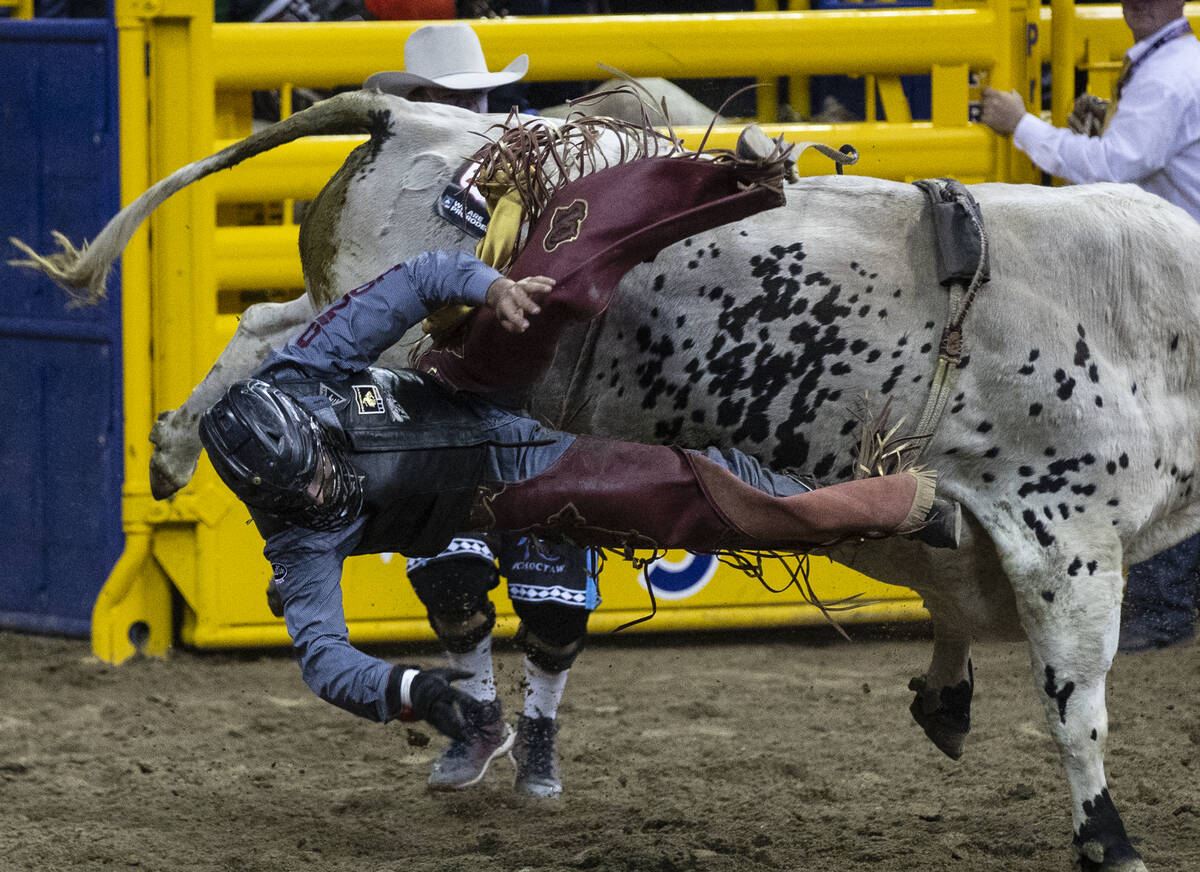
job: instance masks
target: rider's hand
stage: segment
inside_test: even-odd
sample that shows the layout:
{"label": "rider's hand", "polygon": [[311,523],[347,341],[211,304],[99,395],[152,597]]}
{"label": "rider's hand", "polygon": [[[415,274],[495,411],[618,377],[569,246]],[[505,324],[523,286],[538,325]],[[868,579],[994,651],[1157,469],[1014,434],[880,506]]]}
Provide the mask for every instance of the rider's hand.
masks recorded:
{"label": "rider's hand", "polygon": [[450,668],[439,668],[420,670],[414,667],[396,667],[402,674],[400,689],[402,709],[401,719],[422,719],[451,739],[461,741],[465,739],[465,731],[471,712],[482,705],[478,700],[452,686],[451,682],[469,677],[472,673]]}
{"label": "rider's hand", "polygon": [[492,282],[487,291],[485,303],[495,311],[502,327],[510,332],[519,333],[524,332],[529,326],[528,317],[537,314],[541,311],[533,296],[540,296],[549,292],[555,284],[555,280],[545,276],[530,276],[515,282],[501,276]]}

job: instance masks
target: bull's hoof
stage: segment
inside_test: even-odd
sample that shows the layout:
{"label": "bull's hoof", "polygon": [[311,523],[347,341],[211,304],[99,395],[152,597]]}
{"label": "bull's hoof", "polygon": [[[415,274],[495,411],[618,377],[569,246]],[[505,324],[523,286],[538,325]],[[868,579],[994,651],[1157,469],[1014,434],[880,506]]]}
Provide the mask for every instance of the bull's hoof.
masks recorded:
{"label": "bull's hoof", "polygon": [[1090,800],[1083,800],[1082,807],[1085,817],[1073,840],[1076,857],[1075,867],[1083,872],[1146,872],[1146,867],[1128,837],[1123,823],[1106,787]]}
{"label": "bull's hoof", "polygon": [[925,676],[912,678],[908,686],[916,695],[910,707],[910,714],[937,748],[952,759],[957,760],[962,756],[966,737],[970,729],[970,705],[973,692],[973,672],[968,662],[969,678],[953,687],[943,687],[936,693],[927,687]]}
{"label": "bull's hoof", "polygon": [[149,465],[149,477],[152,496],[157,500],[168,499],[189,483],[197,469],[200,447],[197,439],[194,447],[176,437],[172,438],[170,433],[171,411],[160,414],[150,433],[149,440],[154,446]]}
{"label": "bull's hoof", "polygon": [[1108,863],[1095,859],[1094,856],[1103,856],[1103,849],[1097,844],[1076,847],[1077,853],[1074,868],[1082,872],[1148,872],[1146,865],[1139,856],[1127,857]]}
{"label": "bull's hoof", "polygon": [[164,500],[171,497],[186,485],[190,481],[196,470],[197,464],[193,463],[181,474],[171,468],[170,464],[156,451],[152,455],[150,462],[150,484],[152,496],[156,500]]}
{"label": "bull's hoof", "polygon": [[[948,716],[944,710],[938,709],[927,715],[921,702],[922,696],[918,692],[910,707],[910,711],[914,719],[937,748],[952,759],[957,760],[962,756],[966,737],[968,731],[960,728],[958,719]],[[914,684],[923,680],[914,678],[909,684],[910,689],[915,689]]]}

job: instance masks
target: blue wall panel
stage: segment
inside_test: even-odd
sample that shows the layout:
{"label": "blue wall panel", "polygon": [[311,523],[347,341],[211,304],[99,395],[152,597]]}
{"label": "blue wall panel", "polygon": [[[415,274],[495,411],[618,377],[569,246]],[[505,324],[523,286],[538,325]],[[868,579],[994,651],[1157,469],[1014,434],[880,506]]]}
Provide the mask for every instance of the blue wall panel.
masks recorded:
{"label": "blue wall panel", "polygon": [[[120,518],[123,441],[121,394],[120,289],[116,277],[110,278],[108,300],[97,307],[67,309],[67,296],[49,281],[0,263],[0,479],[0,626],[86,636],[92,605],[123,546]],[[0,242],[6,249],[5,261],[18,253],[6,243],[14,235],[45,253],[53,248],[49,232],[59,229],[75,242],[93,237],[119,207],[115,32],[109,20],[45,20],[0,22],[0,131]]]}

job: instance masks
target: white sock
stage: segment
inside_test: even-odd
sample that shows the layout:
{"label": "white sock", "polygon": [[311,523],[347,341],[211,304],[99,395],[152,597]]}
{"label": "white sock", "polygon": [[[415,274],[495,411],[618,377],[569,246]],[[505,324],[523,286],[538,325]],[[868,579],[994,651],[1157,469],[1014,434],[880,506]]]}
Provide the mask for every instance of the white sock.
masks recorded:
{"label": "white sock", "polygon": [[543,670],[526,659],[525,664],[526,694],[523,713],[529,718],[555,718],[565,687],[569,670],[554,673]]}
{"label": "white sock", "polygon": [[452,667],[473,673],[472,677],[455,682],[456,687],[476,699],[485,702],[496,699],[496,684],[493,670],[492,649],[492,642],[490,634],[472,650],[465,653],[447,652],[448,662]]}

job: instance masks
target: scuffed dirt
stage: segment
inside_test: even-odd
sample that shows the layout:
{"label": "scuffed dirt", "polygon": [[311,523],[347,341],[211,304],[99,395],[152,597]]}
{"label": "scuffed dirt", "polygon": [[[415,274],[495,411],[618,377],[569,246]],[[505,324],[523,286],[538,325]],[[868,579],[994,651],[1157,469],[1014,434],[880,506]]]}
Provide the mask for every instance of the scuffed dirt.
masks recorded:
{"label": "scuffed dirt", "polygon": [[[0,633],[0,867],[13,870],[354,870],[510,872],[683,872],[687,870],[952,870],[1026,872],[1071,868],[1069,805],[1056,750],[1048,738],[1023,644],[991,642],[976,647],[975,727],[959,764],[938,754],[909,717],[907,680],[925,669],[930,643],[917,632],[882,629],[853,631],[854,644],[838,640],[827,630],[595,640],[574,669],[561,716],[567,801],[552,812],[513,800],[511,763],[498,761],[480,788],[448,797],[427,794],[423,781],[441,741],[426,728],[364,723],[315,699],[284,652],[178,653],[113,668],[91,658],[87,642]],[[1119,657],[1110,678],[1109,786],[1131,834],[1152,870],[1200,870],[1200,643],[1177,649]],[[510,713],[518,706],[520,658],[508,642],[497,643],[500,682]],[[389,648],[377,653],[433,664],[438,658],[429,647]]]}

